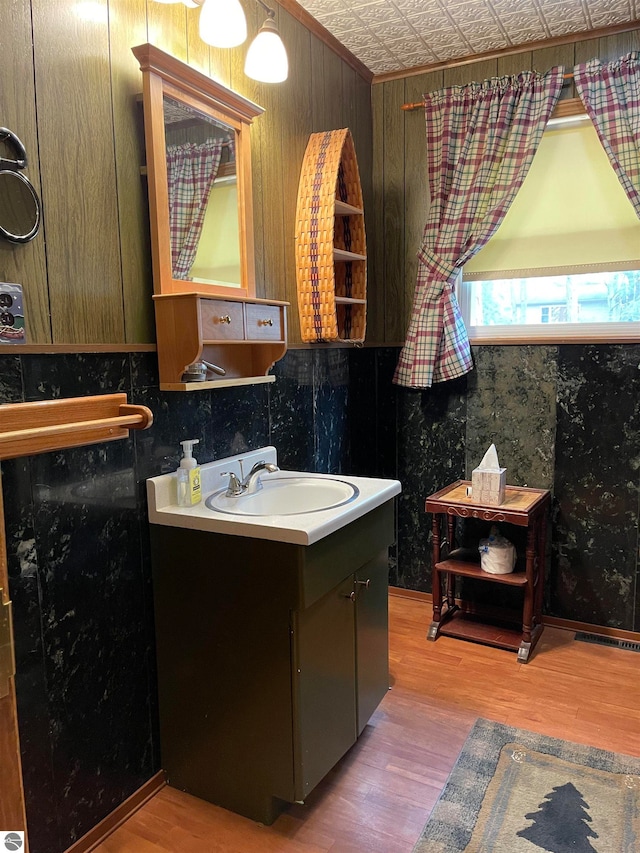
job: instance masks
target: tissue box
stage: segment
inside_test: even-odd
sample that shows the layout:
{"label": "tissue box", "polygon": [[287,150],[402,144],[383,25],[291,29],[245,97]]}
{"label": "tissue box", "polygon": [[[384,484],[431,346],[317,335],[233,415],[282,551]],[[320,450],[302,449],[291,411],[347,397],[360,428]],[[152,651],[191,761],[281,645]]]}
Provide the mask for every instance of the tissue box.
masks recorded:
{"label": "tissue box", "polygon": [[497,471],[490,471],[477,468],[472,471],[472,497],[474,502],[491,505],[498,505],[503,503],[505,495],[506,481],[506,468],[501,468]]}

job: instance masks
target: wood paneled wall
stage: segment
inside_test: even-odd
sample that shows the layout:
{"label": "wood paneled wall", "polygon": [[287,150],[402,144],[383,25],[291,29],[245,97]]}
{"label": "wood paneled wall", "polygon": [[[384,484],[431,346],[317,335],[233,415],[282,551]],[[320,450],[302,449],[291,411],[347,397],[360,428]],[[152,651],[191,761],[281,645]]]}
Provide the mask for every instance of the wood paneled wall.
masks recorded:
{"label": "wood paneled wall", "polygon": [[[372,145],[370,84],[288,12],[276,6],[279,26],[289,54],[290,78],[285,84],[261,85],[244,76],[242,67],[247,46],[226,51],[207,47],[198,36],[198,10],[146,0],[99,0],[87,5],[71,0],[4,0],[0,41],[3,70],[0,80],[0,121],[24,141],[29,159],[27,174],[42,197],[44,227],[33,242],[17,247],[0,240],[0,279],[23,284],[30,344],[134,344],[154,341],[150,251],[146,187],[139,171],[144,159],[142,109],[135,99],[141,90],[141,74],[130,47],[149,41],[265,107],[265,113],[252,126],[257,287],[258,295],[291,301],[289,340],[300,341],[297,315],[293,236],[299,170],[309,133],[348,126],[354,135],[365,197],[371,199]],[[246,2],[250,37],[259,29],[265,16],[258,3]]]}
{"label": "wood paneled wall", "polygon": [[[369,303],[371,307],[368,337],[378,342],[397,343],[404,340],[411,308],[417,272],[417,255],[429,207],[429,196],[426,163],[424,110],[401,111],[401,104],[421,101],[423,93],[448,86],[483,80],[491,76],[517,73],[532,69],[544,71],[556,64],[563,64],[569,73],[575,64],[596,57],[609,61],[640,47],[640,29],[622,34],[581,41],[572,44],[530,51],[374,84],[372,93],[374,137],[373,193],[375,243],[369,254]],[[563,90],[562,97],[576,97],[573,84],[569,82]]]}

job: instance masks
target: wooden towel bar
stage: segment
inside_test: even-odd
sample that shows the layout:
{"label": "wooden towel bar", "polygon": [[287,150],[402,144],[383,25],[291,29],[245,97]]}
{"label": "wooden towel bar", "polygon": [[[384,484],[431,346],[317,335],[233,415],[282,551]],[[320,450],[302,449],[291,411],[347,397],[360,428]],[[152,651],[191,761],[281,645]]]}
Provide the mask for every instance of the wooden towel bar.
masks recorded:
{"label": "wooden towel bar", "polygon": [[147,429],[153,422],[153,415],[150,409],[144,406],[127,404],[126,393],[111,394],[23,403],[8,403],[0,405],[0,459],[7,459],[124,438],[129,435],[129,429]]}

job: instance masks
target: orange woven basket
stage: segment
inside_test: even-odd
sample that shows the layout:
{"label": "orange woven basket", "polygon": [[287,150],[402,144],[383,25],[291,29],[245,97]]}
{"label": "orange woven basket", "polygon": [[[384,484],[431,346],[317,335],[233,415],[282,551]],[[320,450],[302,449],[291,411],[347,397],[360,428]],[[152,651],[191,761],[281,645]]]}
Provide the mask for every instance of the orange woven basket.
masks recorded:
{"label": "orange woven basket", "polygon": [[366,247],[362,195],[354,144],[350,132],[347,128],[311,134],[303,160],[298,193],[296,223],[296,262],[298,302],[302,340],[306,342],[363,342],[366,329]]}

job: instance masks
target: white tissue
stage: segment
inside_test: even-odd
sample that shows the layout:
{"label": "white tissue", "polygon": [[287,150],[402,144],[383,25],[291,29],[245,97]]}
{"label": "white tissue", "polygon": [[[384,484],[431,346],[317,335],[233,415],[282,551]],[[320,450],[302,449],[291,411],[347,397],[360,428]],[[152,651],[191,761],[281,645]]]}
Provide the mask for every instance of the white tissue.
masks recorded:
{"label": "white tissue", "polygon": [[494,443],[492,443],[486,452],[477,470],[486,471],[498,472],[501,470],[499,465],[497,451]]}

